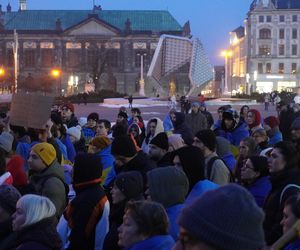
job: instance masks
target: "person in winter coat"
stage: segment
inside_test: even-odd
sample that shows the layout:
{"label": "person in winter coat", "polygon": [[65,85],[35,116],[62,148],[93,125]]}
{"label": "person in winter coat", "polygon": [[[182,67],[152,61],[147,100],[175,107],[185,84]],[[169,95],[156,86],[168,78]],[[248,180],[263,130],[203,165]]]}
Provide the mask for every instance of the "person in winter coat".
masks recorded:
{"label": "person in winter coat", "polygon": [[141,149],[142,149],[144,153],[148,154],[149,152],[149,142],[158,134],[162,132],[164,132],[163,123],[160,119],[155,117],[156,118],[152,118],[148,121],[146,131],[146,136],[142,144]]}
{"label": "person in winter coat", "polygon": [[179,238],[173,250],[190,250],[194,249],[201,250],[252,250],[263,249],[264,245],[264,238],[262,224],[264,216],[263,212],[256,204],[254,199],[248,191],[238,185],[230,184],[214,190],[208,191],[193,203],[183,209],[179,218],[178,223],[180,227],[180,231]]}
{"label": "person in winter coat", "polygon": [[168,152],[169,148],[168,138],[166,132],[162,132],[158,134],[150,141],[149,146],[149,158],[155,162],[157,167],[163,167],[172,165],[171,156],[170,152]]}
{"label": "person in winter coat", "polygon": [[82,134],[85,140],[85,145],[88,145],[90,141],[94,138],[96,134],[97,124],[99,120],[99,116],[98,113],[92,112],[94,113],[90,113],[87,118],[87,123],[86,125],[82,127]]}
{"label": "person in winter coat", "polygon": [[237,159],[236,165],[233,172],[235,179],[235,180],[237,183],[241,183],[241,169],[244,165],[244,161],[248,159],[251,156],[256,155],[257,145],[256,141],[251,137],[247,137],[240,142],[239,149],[239,153]]}
{"label": "person in winter coat", "polygon": [[291,125],[297,116],[294,111],[289,105],[282,101],[280,102],[279,102],[277,106],[279,113],[278,117],[279,119],[279,128],[282,134],[283,138],[283,140],[290,140],[291,138],[291,131],[290,129]]}
{"label": "person in winter coat", "polygon": [[78,152],[79,153],[86,152],[86,148],[84,136],[83,138],[81,128],[79,125],[75,127],[71,127],[67,129],[67,133],[70,137],[70,139],[74,146],[77,155]]}
{"label": "person in winter coat", "polygon": [[192,104],[191,113],[186,115],[185,120],[187,124],[191,129],[193,135],[194,135],[199,131],[208,128],[206,116],[200,111],[200,106],[198,102],[195,102]]}
{"label": "person in winter coat", "polygon": [[211,113],[208,111],[204,102],[203,102],[201,103],[200,104],[200,112],[206,117],[207,123],[207,129],[210,129],[212,127],[214,123],[214,119]]}
{"label": "person in winter coat", "polygon": [[139,123],[132,122],[134,123],[130,123],[132,124],[128,126],[128,130],[127,132],[128,136],[132,136],[132,137],[135,141],[136,145],[140,148],[142,144],[144,137],[142,135],[142,131],[138,124]]}
{"label": "person in winter coat", "polygon": [[142,177],[140,173],[136,171],[131,171],[119,174],[116,178],[114,185],[111,191],[112,199],[112,205],[109,217],[109,231],[106,236],[104,243],[103,250],[118,250],[122,249],[117,245],[118,239],[118,228],[121,226],[125,212],[124,212],[127,202],[131,200],[144,200],[143,191],[144,193],[144,188],[143,181]]}
{"label": "person in winter coat", "polygon": [[55,227],[56,221],[55,215],[56,211],[54,204],[47,197],[35,195],[25,195],[18,200],[16,207],[16,211],[13,215],[13,220],[12,225],[13,229],[17,234],[16,245],[16,249],[21,250],[28,250],[35,249],[46,250],[50,249],[55,250],[60,250],[62,246],[62,243],[58,234]]}
{"label": "person in winter coat", "polygon": [[179,169],[183,170],[187,177],[189,181],[189,191],[185,201],[185,205],[190,204],[196,199],[200,197],[205,191],[216,188],[220,186],[208,180],[205,176],[205,160],[203,155],[201,151],[197,147],[193,146],[187,146],[179,149],[173,152],[172,153],[173,164]]}
{"label": "person in winter coat", "polygon": [[269,162],[269,171],[271,176],[270,180],[272,185],[272,188],[264,204],[265,217],[264,224],[265,238],[268,246],[272,245],[282,234],[282,229],[280,225],[280,221],[282,220],[282,207],[287,198],[291,196],[300,192],[300,187],[299,189],[300,182],[299,159],[299,154],[294,146],[291,142],[283,141],[275,144],[273,149],[270,155]]}
{"label": "person in winter coat", "polygon": [[133,141],[130,137],[126,136],[120,136],[115,138],[112,144],[111,152],[115,159],[115,164],[114,169],[117,175],[122,172],[133,171],[138,171],[142,174],[144,183],[146,180],[146,173],[155,167],[155,165],[142,150],[137,152],[135,145]]}
{"label": "person in winter coat", "polygon": [[[299,195],[294,195],[288,198],[285,203],[284,205],[283,212],[283,217],[280,223],[282,227],[283,231],[283,234],[286,234],[300,218],[300,205],[299,201],[300,199],[300,195],[298,194]],[[285,250],[295,250],[300,249],[300,239],[298,238],[296,239],[295,239],[287,245],[284,249]]]}
{"label": "person in winter coat", "polygon": [[249,109],[250,109],[248,105],[243,105],[240,110],[240,121],[246,123],[247,116]]}
{"label": "person in winter coat", "polygon": [[217,136],[216,139],[217,144],[216,145],[216,152],[219,157],[223,160],[227,167],[233,172],[236,164],[236,160],[233,155],[230,149],[230,142],[226,139],[223,137]]}
{"label": "person in winter coat", "polygon": [[166,213],[163,207],[159,203],[147,201],[136,201],[134,202],[129,202],[126,207],[122,225],[118,229],[119,234],[119,238],[118,245],[123,248],[127,250],[136,250],[141,249],[146,250],[150,250],[154,249],[159,250],[171,250],[175,243],[172,237],[168,233],[168,218]]}
{"label": "person in winter coat", "polygon": [[11,249],[14,247],[15,241],[15,237],[12,237],[13,232],[12,227],[12,215],[15,213],[16,209],[16,205],[17,201],[21,198],[21,194],[19,193],[17,189],[10,185],[0,185],[0,249],[6,250],[7,249]]}
{"label": "person in winter coat", "polygon": [[104,183],[106,180],[107,175],[113,166],[115,160],[112,154],[111,153],[111,141],[108,137],[104,136],[98,136],[94,138],[91,140],[88,151],[90,153],[96,154],[99,156],[101,165],[103,169],[102,176],[102,182]]}
{"label": "person in winter coat", "polygon": [[[231,174],[228,168],[225,164],[219,157],[216,153],[216,136],[212,130],[202,130],[197,133],[194,139],[193,145],[199,148],[203,155],[205,159],[205,177],[209,180],[219,185],[224,185],[229,183],[231,178]],[[194,155],[192,158],[193,159]]]}
{"label": "person in winter coat", "polygon": [[189,188],[189,183],[187,178],[185,174],[181,169],[171,166],[168,167],[158,168],[152,170],[147,173],[147,183],[148,189],[146,190],[147,200],[155,201],[163,205],[166,210],[169,220],[169,234],[176,240],[179,232],[179,228],[177,224],[177,219],[184,205],[185,198],[188,192]]}
{"label": "person in winter coat", "polygon": [[246,121],[249,129],[249,134],[252,135],[252,133],[256,130],[260,128],[262,128],[262,123],[261,125],[262,120],[261,115],[259,111],[255,109],[250,109],[248,112]]}
{"label": "person in winter coat", "polygon": [[174,129],[173,133],[176,134],[180,134],[187,145],[191,145],[193,142],[193,134],[190,127],[187,124],[185,120],[185,114],[178,112],[173,113],[175,114],[171,114],[172,124],[173,122]]}
{"label": "person in winter coat", "polygon": [[168,134],[172,133],[173,129],[174,131],[173,121],[172,123],[172,118],[174,115],[176,111],[176,109],[170,109],[169,113],[167,114],[163,120],[163,123],[164,131],[168,133]]}
{"label": "person in winter coat", "polygon": [[239,122],[239,117],[236,111],[231,109],[224,111],[222,117],[221,129],[217,131],[216,130],[216,134],[228,140],[232,145],[237,146],[239,145],[241,140],[249,136],[249,131],[248,133],[247,125],[243,122]]}
{"label": "person in winter coat", "polygon": [[278,142],[283,140],[282,135],[282,134],[279,129],[279,120],[274,116],[269,116],[264,119],[264,123],[263,126],[269,138],[269,140],[268,144],[271,146],[275,145]]}
{"label": "person in winter coat", "polygon": [[57,217],[61,216],[66,206],[66,196],[67,196],[65,187],[64,182],[64,171],[63,167],[59,164],[56,158],[56,152],[54,148],[51,144],[47,143],[38,143],[32,147],[28,161],[30,169],[32,173],[29,182],[33,187],[37,194],[42,195],[48,197],[52,201],[56,208],[56,213]]}
{"label": "person in winter coat", "polygon": [[61,113],[62,119],[64,124],[66,124],[67,128],[74,127],[78,125],[78,120],[74,113],[75,109],[73,104],[71,103],[67,103],[63,105],[62,105],[61,109]]}
{"label": "person in winter coat", "polygon": [[256,154],[258,154],[258,155],[265,149],[270,147],[269,142],[269,137],[268,137],[266,132],[264,128],[259,128],[254,131],[253,132],[251,136],[253,137],[257,144]]}
{"label": "person in winter coat", "polygon": [[266,157],[260,156],[252,156],[247,159],[243,166],[241,170],[241,177],[242,185],[252,194],[255,199],[258,206],[263,207],[264,202],[271,189],[271,184],[269,180],[268,161]]}
{"label": "person in winter coat", "polygon": [[75,198],[70,202],[65,211],[63,217],[68,223],[70,229],[69,244],[67,248],[68,250],[85,249],[89,250],[98,249],[102,249],[105,236],[108,231],[108,222],[109,204],[103,189],[100,184],[101,182],[102,168],[99,164],[99,156],[93,154],[81,153],[76,156],[74,165],[73,176],[73,187],[76,193]]}

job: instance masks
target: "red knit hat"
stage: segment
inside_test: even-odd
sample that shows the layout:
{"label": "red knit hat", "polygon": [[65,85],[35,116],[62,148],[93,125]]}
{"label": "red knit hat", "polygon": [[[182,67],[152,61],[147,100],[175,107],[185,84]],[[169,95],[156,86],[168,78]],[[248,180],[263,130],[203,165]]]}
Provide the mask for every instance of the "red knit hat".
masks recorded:
{"label": "red knit hat", "polygon": [[61,109],[66,108],[72,111],[72,113],[74,113],[75,109],[73,104],[71,103],[67,103],[65,104],[60,108],[63,108]]}
{"label": "red knit hat", "polygon": [[22,186],[28,184],[28,181],[27,176],[23,168],[24,162],[23,158],[17,155],[14,155],[9,161],[7,165],[7,171],[9,171],[13,177],[13,185],[16,186]]}
{"label": "red knit hat", "polygon": [[277,117],[273,116],[270,116],[264,119],[264,123],[272,128],[277,127],[275,126],[279,126],[279,121]]}

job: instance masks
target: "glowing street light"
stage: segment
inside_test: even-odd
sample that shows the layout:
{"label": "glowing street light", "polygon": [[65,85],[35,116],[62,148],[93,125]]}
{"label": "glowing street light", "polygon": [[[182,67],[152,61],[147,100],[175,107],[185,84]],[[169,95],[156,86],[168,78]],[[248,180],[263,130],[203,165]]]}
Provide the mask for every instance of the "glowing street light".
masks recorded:
{"label": "glowing street light", "polygon": [[1,67],[0,70],[0,75],[1,77],[5,75],[5,69]]}
{"label": "glowing street light", "polygon": [[54,78],[57,78],[61,76],[61,71],[58,69],[52,69],[51,74]]}

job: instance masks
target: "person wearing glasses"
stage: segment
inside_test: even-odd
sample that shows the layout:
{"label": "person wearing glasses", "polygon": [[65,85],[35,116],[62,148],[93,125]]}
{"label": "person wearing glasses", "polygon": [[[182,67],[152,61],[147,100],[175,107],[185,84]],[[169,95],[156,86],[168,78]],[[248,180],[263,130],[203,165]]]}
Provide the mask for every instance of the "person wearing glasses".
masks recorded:
{"label": "person wearing glasses", "polygon": [[273,149],[268,160],[269,165],[270,179],[272,186],[271,192],[269,194],[264,204],[265,218],[264,225],[265,237],[267,245],[272,245],[276,240],[282,236],[282,229],[280,225],[280,221],[282,220],[282,207],[284,203],[290,196],[298,193],[299,191],[300,180],[299,161],[299,153],[295,147],[293,143],[286,141],[276,143]]}

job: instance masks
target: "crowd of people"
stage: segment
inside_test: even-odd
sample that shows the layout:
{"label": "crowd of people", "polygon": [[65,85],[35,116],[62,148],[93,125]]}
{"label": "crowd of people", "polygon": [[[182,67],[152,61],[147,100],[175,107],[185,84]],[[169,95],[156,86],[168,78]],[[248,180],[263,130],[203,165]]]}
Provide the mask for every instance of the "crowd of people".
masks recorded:
{"label": "crowd of people", "polygon": [[[188,249],[211,250],[246,250],[269,249],[291,230],[300,217],[300,108],[298,104],[277,103],[278,116],[263,117],[258,110],[246,105],[237,110],[228,105],[218,107],[218,116],[215,121],[202,100],[191,104],[189,112],[179,112],[172,107],[163,120],[154,116],[145,123],[140,109],[132,107],[129,115],[125,107],[121,107],[113,124],[95,111],[77,120],[74,107],[70,102],[54,108],[46,124],[40,129],[27,128],[10,124],[5,114],[0,115],[0,249],[30,250],[35,249],[58,249],[151,250]],[[285,246],[285,250],[300,249],[300,239],[294,238]]]}

